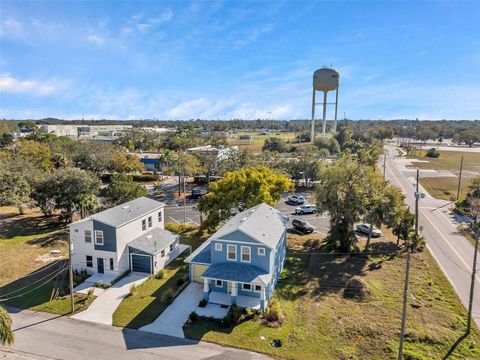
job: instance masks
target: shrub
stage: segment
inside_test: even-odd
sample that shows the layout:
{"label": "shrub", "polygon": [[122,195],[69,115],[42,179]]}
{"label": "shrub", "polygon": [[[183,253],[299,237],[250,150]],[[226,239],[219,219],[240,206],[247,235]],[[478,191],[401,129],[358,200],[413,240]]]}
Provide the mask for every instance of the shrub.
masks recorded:
{"label": "shrub", "polygon": [[93,297],[94,293],[94,289],[92,288],[90,288],[87,293],[87,298],[89,299]]}
{"label": "shrub", "polygon": [[174,289],[167,289],[163,295],[161,297],[161,301],[165,303],[170,304],[174,298],[175,294],[176,293],[172,290]]}
{"label": "shrub", "polygon": [[164,278],[165,274],[163,269],[162,269],[156,273],[155,276],[156,279],[160,279]]}
{"label": "shrub", "polygon": [[130,295],[133,296],[138,292],[138,285],[136,284],[132,284],[130,288]]}
{"label": "shrub", "polygon": [[198,316],[196,312],[194,311],[192,311],[189,315],[189,320],[193,322],[197,320],[198,318]]}
{"label": "shrub", "polygon": [[269,322],[275,322],[281,324],[283,321],[283,315],[279,302],[274,298],[272,298],[269,303],[266,310],[265,315],[266,320]]}
{"label": "shrub", "polygon": [[347,299],[352,299],[358,301],[364,301],[368,300],[371,296],[371,292],[368,288],[368,284],[360,278],[351,278],[347,283],[343,291],[343,297]]}
{"label": "shrub", "polygon": [[440,152],[436,149],[434,148],[432,148],[428,150],[425,156],[427,157],[434,158],[438,158],[440,156]]}
{"label": "shrub", "polygon": [[203,308],[204,307],[207,305],[208,301],[204,299],[201,299],[198,305],[198,306]]}
{"label": "shrub", "polygon": [[94,287],[105,289],[107,289],[113,285],[109,282],[97,281],[94,285]]}
{"label": "shrub", "polygon": [[425,239],[420,235],[413,234],[411,237],[411,246],[413,251],[421,252],[424,250],[425,244]]}

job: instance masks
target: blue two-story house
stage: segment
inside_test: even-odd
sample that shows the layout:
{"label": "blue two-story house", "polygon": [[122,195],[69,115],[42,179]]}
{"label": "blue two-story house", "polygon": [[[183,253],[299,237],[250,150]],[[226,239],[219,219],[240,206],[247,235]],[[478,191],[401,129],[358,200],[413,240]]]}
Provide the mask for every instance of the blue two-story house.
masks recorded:
{"label": "blue two-story house", "polygon": [[286,226],[289,218],[267,204],[263,203],[235,215],[185,260],[189,265],[191,282],[203,283],[204,298],[211,303],[220,296],[213,296],[218,293],[229,294],[231,304],[237,304],[237,297],[250,297],[259,299],[260,308],[265,309],[266,305],[272,294],[284,265],[286,253]]}

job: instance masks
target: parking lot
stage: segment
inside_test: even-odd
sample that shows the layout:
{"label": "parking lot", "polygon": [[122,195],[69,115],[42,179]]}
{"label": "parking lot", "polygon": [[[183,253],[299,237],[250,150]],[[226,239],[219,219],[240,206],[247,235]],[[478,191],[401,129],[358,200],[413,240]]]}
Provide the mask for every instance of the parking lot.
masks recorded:
{"label": "parking lot", "polygon": [[[299,219],[308,221],[315,229],[314,232],[322,235],[326,235],[329,229],[329,219],[327,215],[311,214],[297,215],[295,212],[296,205],[292,204],[287,201],[287,196],[283,196],[275,207],[290,218],[288,228],[292,227],[291,223],[293,219]],[[176,201],[167,203],[165,210],[166,216],[165,221],[180,224],[184,223],[196,226],[200,224],[200,216],[198,210],[195,209],[196,201],[188,201],[185,210],[184,209],[183,201],[174,202]],[[312,194],[308,192],[300,194],[306,198],[306,203],[309,203]]]}

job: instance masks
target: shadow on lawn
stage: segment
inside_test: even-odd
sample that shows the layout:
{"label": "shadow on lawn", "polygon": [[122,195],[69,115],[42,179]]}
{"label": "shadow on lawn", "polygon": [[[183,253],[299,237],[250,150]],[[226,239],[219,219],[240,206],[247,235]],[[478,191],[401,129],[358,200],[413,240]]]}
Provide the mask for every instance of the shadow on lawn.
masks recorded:
{"label": "shadow on lawn", "polygon": [[45,303],[50,299],[52,288],[64,288],[66,283],[67,271],[66,272],[67,259],[61,259],[45,265],[41,268],[34,271],[10,283],[0,287],[0,299],[9,299],[3,302],[9,305],[21,308],[30,308]]}
{"label": "shadow on lawn", "polygon": [[58,220],[57,216],[46,217],[41,215],[32,216],[31,214],[23,215],[17,215],[2,217],[3,224],[0,228],[0,237],[7,238],[12,238],[16,236],[32,236],[52,232],[61,229],[66,230],[66,226]]}
{"label": "shadow on lawn", "polygon": [[[182,258],[178,258],[171,264],[166,267],[168,268],[179,268],[179,270],[169,279],[152,293],[145,296],[153,297],[153,300],[144,308],[131,320],[125,326],[132,329],[138,329],[153,322],[171,303],[164,295],[172,288],[172,292],[177,292],[181,285],[178,285],[179,280],[185,278],[188,273],[188,265],[183,264],[183,256]],[[128,295],[126,299],[128,302],[128,298],[132,295]],[[141,286],[145,286],[144,282]],[[141,296],[137,294],[136,296]]]}

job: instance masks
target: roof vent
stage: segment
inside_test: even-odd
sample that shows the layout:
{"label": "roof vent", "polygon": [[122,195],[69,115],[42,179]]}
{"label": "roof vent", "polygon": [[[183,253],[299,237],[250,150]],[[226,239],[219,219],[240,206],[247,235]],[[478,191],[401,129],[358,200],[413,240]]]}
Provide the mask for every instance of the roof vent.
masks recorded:
{"label": "roof vent", "polygon": [[251,213],[255,212],[255,209],[251,209],[253,210],[250,210],[250,214]]}
{"label": "roof vent", "polygon": [[241,219],[240,222],[245,222],[243,221],[247,220],[247,217],[245,217]]}
{"label": "roof vent", "polygon": [[151,234],[147,236],[146,235],[146,239],[148,239],[152,238],[152,234]]}
{"label": "roof vent", "polygon": [[122,207],[122,209],[126,209],[129,208],[129,205],[126,205]]}

